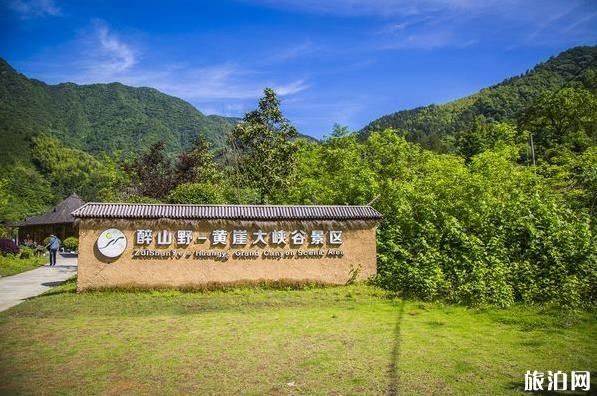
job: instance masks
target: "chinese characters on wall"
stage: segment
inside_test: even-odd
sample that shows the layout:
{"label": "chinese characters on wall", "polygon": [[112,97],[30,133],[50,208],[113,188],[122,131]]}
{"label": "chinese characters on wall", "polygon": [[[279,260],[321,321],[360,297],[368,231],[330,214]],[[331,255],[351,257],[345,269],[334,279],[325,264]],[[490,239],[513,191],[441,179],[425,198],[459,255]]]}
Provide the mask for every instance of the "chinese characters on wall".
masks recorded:
{"label": "chinese characters on wall", "polygon": [[[309,234],[302,230],[295,230],[291,232],[283,230],[274,230],[270,232],[265,232],[261,230],[257,230],[249,235],[249,231],[242,229],[236,229],[230,232],[223,229],[215,229],[207,236],[203,235],[199,235],[195,237],[192,230],[178,230],[174,233],[176,245],[188,245],[192,243],[194,239],[199,243],[210,239],[211,245],[215,246],[219,245],[228,246],[229,243],[234,246],[259,245],[263,246],[268,245],[268,240],[270,245],[291,245],[298,246],[303,245],[308,242],[311,245],[324,245],[326,238],[326,232],[322,230],[312,230]],[[140,229],[136,231],[136,245],[150,245],[154,240],[154,234],[153,230],[147,229]],[[155,235],[155,241],[157,246],[168,246],[172,244],[173,240],[173,233],[167,230],[160,230]],[[327,242],[331,245],[342,245],[342,231],[336,230],[332,230],[327,233]]]}
{"label": "chinese characters on wall", "polygon": [[[299,229],[291,230],[274,230],[270,231],[239,229],[215,229],[209,232],[199,232],[187,229],[180,229],[175,231],[165,230],[138,229],[135,233],[135,240],[137,248],[133,250],[133,258],[192,258],[226,260],[230,257],[240,259],[248,259],[261,257],[267,259],[341,257],[345,254],[340,248],[343,242],[343,232],[339,230],[311,230],[307,231]],[[203,242],[209,250],[186,250],[191,245],[202,246]],[[269,248],[289,247],[293,250],[286,249],[282,251]],[[148,249],[153,243],[158,249]],[[239,250],[225,250],[216,248],[226,248]]]}

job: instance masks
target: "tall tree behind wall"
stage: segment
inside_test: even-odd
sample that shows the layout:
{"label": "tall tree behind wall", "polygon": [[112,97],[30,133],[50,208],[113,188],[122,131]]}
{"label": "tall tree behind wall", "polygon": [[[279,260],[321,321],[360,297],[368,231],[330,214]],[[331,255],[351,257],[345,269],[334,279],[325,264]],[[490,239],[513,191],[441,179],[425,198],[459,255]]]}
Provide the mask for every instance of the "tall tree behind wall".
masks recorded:
{"label": "tall tree behind wall", "polygon": [[260,203],[266,203],[267,199],[277,192],[287,189],[291,182],[296,168],[296,140],[298,132],[283,115],[280,109],[280,102],[272,88],[265,88],[264,96],[260,99],[258,109],[245,114],[242,122],[236,125],[230,136],[229,142],[236,155],[234,165],[238,183],[248,187],[253,187],[259,191]]}

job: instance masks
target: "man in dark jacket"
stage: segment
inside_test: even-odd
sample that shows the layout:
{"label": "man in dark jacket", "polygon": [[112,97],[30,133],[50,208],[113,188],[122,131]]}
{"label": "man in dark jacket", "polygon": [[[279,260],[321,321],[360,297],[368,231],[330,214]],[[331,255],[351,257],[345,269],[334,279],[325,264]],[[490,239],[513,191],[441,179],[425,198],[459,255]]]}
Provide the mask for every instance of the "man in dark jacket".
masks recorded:
{"label": "man in dark jacket", "polygon": [[50,240],[46,247],[49,251],[50,255],[50,266],[55,266],[56,264],[56,254],[60,246],[61,242],[59,238],[53,234],[50,236]]}

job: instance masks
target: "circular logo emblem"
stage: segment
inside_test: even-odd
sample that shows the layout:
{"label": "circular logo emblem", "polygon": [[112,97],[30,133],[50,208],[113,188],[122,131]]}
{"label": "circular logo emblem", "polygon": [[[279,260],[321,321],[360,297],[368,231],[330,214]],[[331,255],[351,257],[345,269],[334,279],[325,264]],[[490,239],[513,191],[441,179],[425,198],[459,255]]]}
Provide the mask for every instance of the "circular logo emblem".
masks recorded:
{"label": "circular logo emblem", "polygon": [[106,257],[110,258],[114,258],[119,256],[123,253],[126,248],[127,244],[127,240],[125,235],[121,231],[117,229],[109,229],[102,232],[98,238],[97,243],[98,250]]}

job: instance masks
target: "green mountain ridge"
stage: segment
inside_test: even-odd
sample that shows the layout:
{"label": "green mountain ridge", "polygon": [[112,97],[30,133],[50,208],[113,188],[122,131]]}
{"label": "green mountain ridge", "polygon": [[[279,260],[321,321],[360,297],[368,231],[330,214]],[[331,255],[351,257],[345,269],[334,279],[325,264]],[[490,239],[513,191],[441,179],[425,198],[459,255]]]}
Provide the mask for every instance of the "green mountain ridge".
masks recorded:
{"label": "green mountain ridge", "polygon": [[366,138],[371,131],[391,128],[403,131],[407,140],[418,143],[427,148],[437,151],[444,151],[448,139],[459,131],[467,130],[479,119],[490,122],[495,121],[513,121],[517,115],[545,91],[559,89],[574,80],[595,93],[594,83],[597,72],[597,46],[573,47],[537,66],[521,75],[507,79],[495,85],[483,89],[472,95],[443,104],[426,106],[400,111],[380,117],[367,125],[359,132],[362,138]]}
{"label": "green mountain ridge", "polygon": [[161,140],[165,141],[167,153],[175,153],[187,148],[197,135],[203,135],[215,148],[222,147],[229,132],[239,119],[214,115],[204,115],[186,101],[163,93],[153,88],[136,88],[117,83],[82,85],[67,83],[50,85],[38,80],[30,79],[14,70],[5,60],[0,58],[0,133],[4,142],[11,142],[0,146],[0,166],[18,162],[28,162],[31,139],[43,133],[56,137],[67,146],[93,154],[100,152],[112,153],[118,150],[138,152]]}

